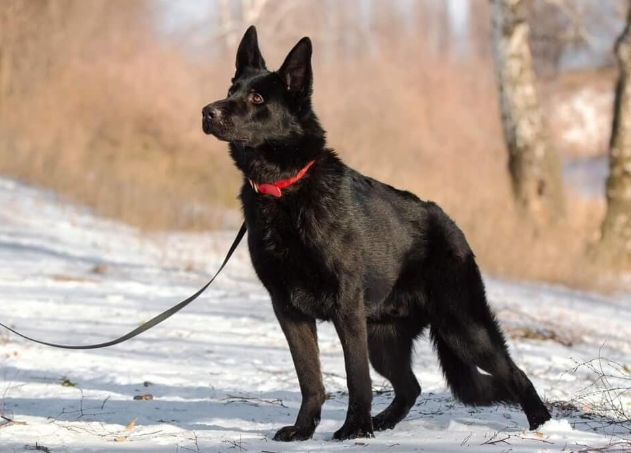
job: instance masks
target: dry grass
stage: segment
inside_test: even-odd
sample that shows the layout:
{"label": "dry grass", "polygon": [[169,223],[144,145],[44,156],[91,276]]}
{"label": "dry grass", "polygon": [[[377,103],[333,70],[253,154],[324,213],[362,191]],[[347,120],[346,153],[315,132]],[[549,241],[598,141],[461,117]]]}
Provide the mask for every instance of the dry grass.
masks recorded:
{"label": "dry grass", "polygon": [[[39,54],[29,56],[51,62],[47,76],[34,78],[1,102],[11,114],[2,118],[0,136],[0,172],[51,188],[92,207],[100,214],[117,218],[146,229],[207,229],[227,225],[226,209],[235,209],[240,178],[229,160],[225,145],[203,135],[200,124],[200,107],[224,96],[232,73],[233,56],[221,57],[212,67],[187,59],[182,52],[141,35],[124,35],[120,30],[90,42],[88,57],[80,52],[71,56]],[[568,220],[548,231],[536,231],[517,217],[512,204],[491,61],[484,57],[454,61],[430,51],[423,40],[401,40],[391,52],[331,62],[315,57],[315,106],[329,135],[329,142],[347,162],[363,172],[437,202],[462,226],[485,272],[514,278],[537,279],[585,287],[601,287],[600,273],[585,257],[585,250],[603,215],[603,205],[569,198]],[[269,66],[279,66],[281,51],[267,52],[274,44],[273,32],[259,28]]]}
{"label": "dry grass", "polygon": [[[494,78],[490,66],[484,61],[471,62],[461,65],[438,59],[433,61],[421,61],[418,68],[389,64],[378,64],[385,71],[372,71],[367,86],[343,84],[329,84],[316,104],[330,133],[330,141],[347,161],[362,171],[394,185],[411,190],[422,198],[436,201],[454,218],[465,232],[483,269],[490,274],[512,278],[559,282],[583,289],[612,290],[618,285],[586,257],[589,244],[595,240],[604,212],[604,203],[599,200],[585,200],[567,192],[568,217],[548,230],[541,231],[519,218],[514,208],[499,120]],[[369,74],[368,68],[359,67],[356,74]],[[387,90],[379,91],[380,86],[388,86]],[[397,84],[387,83],[397,79]]]}

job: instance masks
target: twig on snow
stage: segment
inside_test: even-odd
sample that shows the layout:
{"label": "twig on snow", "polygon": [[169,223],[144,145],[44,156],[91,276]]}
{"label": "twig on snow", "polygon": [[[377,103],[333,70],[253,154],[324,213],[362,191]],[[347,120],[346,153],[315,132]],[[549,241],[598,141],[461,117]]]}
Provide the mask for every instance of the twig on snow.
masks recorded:
{"label": "twig on snow", "polygon": [[506,437],[500,439],[496,438],[503,432],[501,431],[496,431],[490,438],[481,444],[479,445],[496,445],[494,444],[504,443],[508,445],[512,445],[507,441],[512,437],[510,435],[506,435]]}
{"label": "twig on snow", "polygon": [[[618,426],[628,433],[631,433],[631,412],[625,406],[624,396],[631,394],[631,369],[627,366],[601,356],[602,345],[598,357],[584,362],[577,363],[571,372],[575,373],[582,369],[586,370],[594,376],[592,383],[581,389],[571,403],[579,403],[584,407],[588,407],[592,412],[600,416],[600,421],[608,426]],[[600,397],[599,400],[594,401],[594,397]]]}
{"label": "twig on snow", "polygon": [[244,447],[243,446],[243,442],[241,438],[241,436],[239,436],[239,439],[238,444],[236,441],[228,440],[221,441],[223,442],[231,445],[233,446],[229,448],[238,448],[240,452],[241,451],[246,451],[248,450]]}
{"label": "twig on snow", "polygon": [[226,401],[226,404],[230,404],[235,402],[239,402],[257,407],[259,407],[260,403],[272,405],[277,405],[281,407],[286,408],[287,406],[283,403],[282,399],[266,399],[254,397],[232,395],[228,394],[223,400]]}
{"label": "twig on snow", "polygon": [[36,442],[35,446],[26,445],[25,448],[27,450],[43,451],[45,453],[51,453],[51,452],[50,448],[47,447],[39,444]]}
{"label": "twig on snow", "polygon": [[184,450],[189,451],[196,453],[201,453],[201,451],[198,442],[198,438],[195,432],[193,431],[194,440],[194,444],[196,449],[194,450],[190,448],[178,445],[176,445],[176,453],[178,452],[180,448]]}
{"label": "twig on snow", "polygon": [[28,423],[21,421],[17,421],[2,415],[0,415],[0,419],[1,419],[5,422],[0,423],[0,429],[8,426],[15,425],[25,425]]}
{"label": "twig on snow", "polygon": [[108,395],[104,400],[100,408],[102,410],[103,410],[105,405],[110,398],[110,395]]}

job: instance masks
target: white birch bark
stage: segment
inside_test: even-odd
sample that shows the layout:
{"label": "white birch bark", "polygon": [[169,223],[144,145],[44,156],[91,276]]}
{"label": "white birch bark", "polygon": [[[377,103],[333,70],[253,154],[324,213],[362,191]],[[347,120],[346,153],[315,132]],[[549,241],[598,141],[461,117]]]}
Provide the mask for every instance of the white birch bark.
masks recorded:
{"label": "white birch bark", "polygon": [[543,116],[539,101],[529,42],[529,26],[526,20],[524,0],[491,0],[493,39],[497,78],[499,89],[503,129],[509,156],[509,168],[514,195],[519,209],[537,225],[542,226],[552,223],[564,215],[564,200],[560,169],[557,155],[549,145],[546,135]]}
{"label": "white birch bark", "polygon": [[631,30],[631,5],[630,5],[625,29],[616,42],[615,52],[619,67],[619,75],[615,94],[614,115],[609,152],[609,174],[606,185],[607,212],[602,225],[599,249],[600,255],[610,260],[615,264],[627,267],[631,266]]}

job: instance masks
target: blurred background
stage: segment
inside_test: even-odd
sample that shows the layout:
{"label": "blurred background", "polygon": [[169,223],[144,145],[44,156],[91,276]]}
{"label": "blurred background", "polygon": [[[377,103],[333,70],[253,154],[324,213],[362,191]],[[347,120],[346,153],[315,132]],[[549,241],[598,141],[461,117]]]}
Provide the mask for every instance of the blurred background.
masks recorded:
{"label": "blurred background", "polygon": [[541,280],[600,290],[629,288],[629,278],[594,260],[589,252],[598,241],[606,209],[605,185],[616,81],[619,73],[612,47],[625,26],[627,0],[523,0],[537,91],[550,149],[559,159],[565,208],[557,221],[543,224],[529,221],[516,209],[501,119],[491,2],[479,0],[0,0],[0,174],[55,190],[64,197],[90,206],[98,213],[149,230],[206,230],[237,227],[241,221],[236,197],[241,178],[229,159],[226,145],[202,134],[200,110],[207,103],[225,97],[234,70],[235,50],[247,25],[256,24],[263,54],[270,68],[277,68],[290,48],[303,36],[310,36],[314,44],[314,104],[334,149],[357,170],[441,204],[463,229],[486,273],[513,278]]}

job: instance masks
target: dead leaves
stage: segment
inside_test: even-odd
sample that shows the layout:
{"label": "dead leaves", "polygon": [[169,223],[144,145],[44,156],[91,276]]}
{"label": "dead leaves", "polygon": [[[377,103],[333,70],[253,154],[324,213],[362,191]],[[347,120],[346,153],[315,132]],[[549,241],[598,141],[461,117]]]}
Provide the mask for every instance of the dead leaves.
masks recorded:
{"label": "dead leaves", "polygon": [[78,385],[67,378],[65,378],[61,381],[60,385],[63,387],[75,387]]}
{"label": "dead leaves", "polygon": [[123,442],[127,441],[128,437],[131,433],[135,426],[138,418],[134,418],[126,427],[124,432],[120,435],[115,438],[114,441],[117,442]]}
{"label": "dead leaves", "polygon": [[140,401],[144,401],[153,400],[154,398],[152,394],[142,394],[140,395],[136,395],[132,398],[135,400]]}
{"label": "dead leaves", "polygon": [[575,343],[581,339],[574,338],[569,334],[548,328],[542,327],[531,327],[527,326],[519,327],[511,327],[509,326],[504,328],[511,339],[530,339],[555,342],[567,347],[572,347]]}

